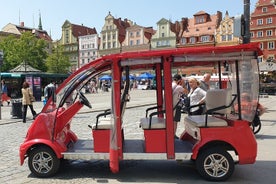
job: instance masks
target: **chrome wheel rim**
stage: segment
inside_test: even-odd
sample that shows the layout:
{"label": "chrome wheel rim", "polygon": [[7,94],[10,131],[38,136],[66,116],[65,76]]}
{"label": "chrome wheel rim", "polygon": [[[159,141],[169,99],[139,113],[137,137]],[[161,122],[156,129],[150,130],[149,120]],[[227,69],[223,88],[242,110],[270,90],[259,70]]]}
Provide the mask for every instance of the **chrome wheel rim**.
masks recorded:
{"label": "chrome wheel rim", "polygon": [[37,153],[33,158],[32,162],[33,168],[34,168],[36,172],[41,173],[47,173],[52,169],[53,165],[53,159],[51,155],[49,153],[45,152],[39,152],[41,153]]}
{"label": "chrome wheel rim", "polygon": [[212,154],[207,157],[206,158],[204,161],[204,169],[207,174],[213,177],[215,177],[217,178],[225,176],[228,173],[229,169],[229,163],[227,159],[227,158],[220,154],[216,153],[217,154]]}

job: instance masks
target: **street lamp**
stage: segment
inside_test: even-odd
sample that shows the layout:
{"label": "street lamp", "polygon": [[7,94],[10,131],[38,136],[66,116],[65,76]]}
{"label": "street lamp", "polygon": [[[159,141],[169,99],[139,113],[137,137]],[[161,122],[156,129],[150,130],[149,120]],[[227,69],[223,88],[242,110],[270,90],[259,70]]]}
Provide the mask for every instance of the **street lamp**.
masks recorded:
{"label": "street lamp", "polygon": [[244,32],[243,41],[244,45],[246,43],[250,43],[250,0],[244,0]]}
{"label": "street lamp", "polygon": [[[3,59],[4,55],[3,51],[0,50],[0,82],[1,80],[1,67],[3,63]],[[1,112],[2,98],[2,85],[0,88],[0,121],[2,119]]]}

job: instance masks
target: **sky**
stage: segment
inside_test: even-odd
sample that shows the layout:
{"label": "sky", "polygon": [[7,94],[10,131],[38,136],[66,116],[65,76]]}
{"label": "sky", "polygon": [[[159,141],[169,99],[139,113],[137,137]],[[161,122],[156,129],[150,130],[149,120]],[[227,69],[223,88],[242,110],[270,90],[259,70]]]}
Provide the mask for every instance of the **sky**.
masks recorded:
{"label": "sky", "polygon": [[[60,0],[0,0],[1,5],[0,12],[0,29],[10,23],[18,25],[23,22],[26,27],[37,28],[39,23],[39,13],[41,16],[43,29],[47,31],[50,36],[51,34],[53,41],[61,38],[62,27],[63,23],[67,20],[73,24],[83,25],[91,28],[95,27],[99,35],[106,20],[105,19],[109,12],[116,18],[128,19],[141,26],[148,27],[152,27],[156,29],[156,24],[161,18],[165,18],[172,21],[170,22],[180,21],[182,17],[192,18],[194,14],[202,10],[210,14],[216,14],[217,11],[221,11],[224,17],[226,10],[230,16],[237,16],[243,14],[244,10],[244,0],[141,0],[137,1],[127,0],[80,0],[76,1]],[[258,0],[250,0],[250,12],[254,12],[255,5]]]}

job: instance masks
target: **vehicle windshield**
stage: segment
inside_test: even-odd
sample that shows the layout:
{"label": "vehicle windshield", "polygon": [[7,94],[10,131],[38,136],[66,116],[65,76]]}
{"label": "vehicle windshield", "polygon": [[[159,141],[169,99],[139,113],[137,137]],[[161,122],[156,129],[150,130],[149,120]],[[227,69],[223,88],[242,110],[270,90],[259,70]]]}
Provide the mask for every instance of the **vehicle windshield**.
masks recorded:
{"label": "vehicle windshield", "polygon": [[[239,62],[239,67],[238,71],[235,70],[233,70],[233,76],[236,76],[237,72],[238,72],[239,80],[239,85],[236,87],[239,87],[240,103],[241,114],[241,118],[250,122],[253,120],[256,112],[258,102],[259,88],[259,76],[258,63],[256,59],[252,59],[250,60],[246,60]],[[236,113],[238,113],[238,108],[235,108]],[[233,88],[235,88],[236,85],[233,85]],[[233,82],[235,81],[237,80],[233,80]],[[234,89],[235,90],[237,91],[237,89]]]}
{"label": "vehicle windshield", "polygon": [[92,63],[88,63],[87,66],[76,72],[68,78],[60,85],[56,91],[55,97],[54,98],[50,98],[47,103],[42,110],[42,112],[50,112],[54,110],[59,107],[63,107],[65,105],[67,107],[74,103],[77,97],[77,92],[81,90],[94,76],[99,74],[100,73],[109,69],[109,67],[104,67],[100,69],[97,69],[97,67],[102,66],[105,61],[103,60],[97,60]]}

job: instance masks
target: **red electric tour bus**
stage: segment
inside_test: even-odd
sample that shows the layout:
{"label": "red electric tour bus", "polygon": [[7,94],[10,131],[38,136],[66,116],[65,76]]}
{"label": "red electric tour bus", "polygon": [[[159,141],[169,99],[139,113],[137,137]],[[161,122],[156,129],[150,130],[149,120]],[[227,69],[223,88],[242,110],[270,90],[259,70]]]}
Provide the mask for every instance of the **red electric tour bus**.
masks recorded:
{"label": "red electric tour bus", "polygon": [[[183,48],[178,48],[167,50],[157,50],[123,53],[103,56],[87,64],[72,74],[60,85],[55,94],[47,103],[31,125],[23,142],[20,147],[20,162],[22,166],[28,156],[28,165],[31,172],[38,177],[49,177],[57,173],[61,159],[82,160],[109,160],[110,170],[114,173],[120,172],[119,163],[124,160],[193,160],[199,174],[205,179],[215,181],[222,181],[228,179],[234,171],[235,164],[254,164],[257,154],[257,145],[255,137],[250,127],[250,123],[255,114],[258,100],[259,84],[259,77],[257,57],[263,54],[256,43],[251,43],[234,46]],[[217,88],[208,90],[206,94],[205,114],[193,116],[185,115],[183,124],[185,128],[179,139],[174,139],[172,93],[172,77],[177,68],[207,66],[216,67],[218,75]],[[156,77],[156,108],[147,108],[147,114],[140,118],[140,127],[144,135],[142,139],[125,139],[123,123],[124,111],[129,100],[129,76],[136,71],[146,71],[154,72]],[[110,109],[98,114],[90,128],[84,131],[92,131],[91,140],[81,140],[71,128],[72,119],[83,106],[93,107],[90,102],[94,99],[89,99],[81,92],[86,83],[105,72],[110,72],[112,76],[111,87],[111,100]],[[228,85],[222,85],[222,70],[226,62],[229,67],[228,78]],[[242,111],[242,93],[248,96],[247,111]]]}

